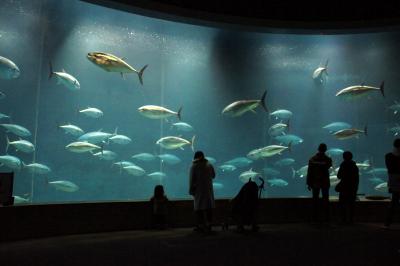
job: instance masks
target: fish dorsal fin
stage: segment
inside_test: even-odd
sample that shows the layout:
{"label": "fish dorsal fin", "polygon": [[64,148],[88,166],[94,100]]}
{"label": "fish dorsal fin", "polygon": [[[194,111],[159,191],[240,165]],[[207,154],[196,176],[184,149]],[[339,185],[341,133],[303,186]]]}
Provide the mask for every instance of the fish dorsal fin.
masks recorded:
{"label": "fish dorsal fin", "polygon": [[102,132],[103,129],[101,127],[98,131],[98,132]]}
{"label": "fish dorsal fin", "polygon": [[65,69],[63,68],[61,71],[61,72],[66,73]]}

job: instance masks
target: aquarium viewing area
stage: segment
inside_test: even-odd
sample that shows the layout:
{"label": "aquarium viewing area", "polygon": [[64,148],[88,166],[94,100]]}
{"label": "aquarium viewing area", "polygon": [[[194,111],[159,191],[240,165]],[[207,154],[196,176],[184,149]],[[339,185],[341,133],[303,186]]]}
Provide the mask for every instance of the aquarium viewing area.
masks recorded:
{"label": "aquarium viewing area", "polygon": [[344,151],[352,151],[360,173],[356,216],[359,221],[382,221],[389,198],[385,154],[391,151],[393,142],[400,132],[399,48],[400,32],[397,27],[376,27],[369,29],[330,29],[293,27],[289,25],[249,26],[210,21],[205,18],[188,19],[161,11],[151,12],[106,1],[48,0],[26,1],[5,0],[0,3],[0,173],[13,172],[13,205],[0,207],[0,217],[8,217],[5,222],[11,230],[0,236],[0,241],[57,235],[146,228],[149,220],[147,203],[152,196],[156,185],[162,185],[171,203],[170,214],[172,226],[185,227],[193,225],[193,201],[189,193],[189,171],[195,150],[202,150],[216,171],[213,187],[216,203],[215,219],[217,223],[225,219],[230,201],[249,180],[265,183],[260,195],[259,223],[271,223],[308,221],[311,194],[306,185],[308,160],[316,153],[319,143],[326,143],[333,163],[330,173],[332,212],[335,216],[338,193],[333,189],[339,182],[337,175]]}

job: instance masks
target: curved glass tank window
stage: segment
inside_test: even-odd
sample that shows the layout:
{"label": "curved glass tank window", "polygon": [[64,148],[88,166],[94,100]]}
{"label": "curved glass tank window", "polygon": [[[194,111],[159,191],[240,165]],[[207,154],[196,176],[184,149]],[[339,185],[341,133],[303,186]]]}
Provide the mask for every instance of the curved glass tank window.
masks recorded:
{"label": "curved glass tank window", "polygon": [[[276,34],[236,31],[178,23],[136,15],[77,1],[6,1],[0,6],[0,67],[1,171],[15,171],[15,194],[19,203],[33,203],[136,200],[150,199],[156,184],[163,184],[170,199],[188,199],[188,174],[194,150],[203,150],[211,159],[217,173],[214,186],[216,198],[232,198],[247,180],[258,173],[264,177],[267,185],[262,197],[299,197],[310,196],[305,184],[305,166],[321,142],[327,143],[335,168],[340,165],[342,150],[352,150],[356,162],[362,163],[359,193],[386,195],[383,183],[387,180],[383,155],[391,149],[393,140],[400,130],[399,121],[400,100],[398,67],[398,32],[331,35],[310,35]],[[347,91],[338,92],[351,86],[359,86]],[[332,171],[332,183],[336,174]]]}

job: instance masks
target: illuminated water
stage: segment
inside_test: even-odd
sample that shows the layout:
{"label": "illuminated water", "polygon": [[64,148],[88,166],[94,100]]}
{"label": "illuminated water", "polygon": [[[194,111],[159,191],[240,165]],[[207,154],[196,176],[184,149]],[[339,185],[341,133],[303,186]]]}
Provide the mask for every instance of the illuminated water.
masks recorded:
{"label": "illuminated water", "polygon": [[[390,150],[394,135],[386,130],[395,126],[400,117],[387,108],[400,98],[398,69],[400,53],[397,48],[400,35],[396,32],[344,35],[295,35],[240,32],[182,24],[130,14],[76,1],[6,1],[0,7],[0,55],[10,59],[18,65],[21,75],[16,79],[0,79],[0,90],[7,96],[0,100],[0,112],[12,116],[12,123],[24,126],[32,132],[33,136],[25,138],[36,145],[36,152],[28,154],[9,147],[9,154],[19,157],[26,165],[34,161],[51,167],[51,174],[33,175],[25,168],[15,174],[15,195],[28,198],[35,203],[75,201],[138,200],[149,198],[158,182],[146,175],[162,171],[167,176],[161,181],[169,198],[188,198],[188,172],[193,154],[189,144],[185,149],[166,150],[155,144],[163,136],[181,136],[189,141],[196,134],[194,146],[216,159],[215,168],[236,157],[245,157],[253,149],[280,143],[269,137],[268,130],[272,125],[282,121],[271,118],[260,106],[255,109],[256,113],[248,112],[238,117],[221,116],[222,110],[233,101],[249,99],[259,100],[267,89],[266,104],[269,110],[286,109],[293,113],[289,123],[289,133],[300,137],[305,141],[296,145],[292,143],[291,151],[256,161],[247,166],[224,172],[218,169],[215,190],[217,197],[233,197],[243,184],[238,178],[241,173],[250,170],[261,173],[266,166],[265,178],[282,178],[289,185],[266,187],[265,197],[297,197],[310,195],[305,186],[305,179],[297,175],[292,179],[292,166],[296,171],[306,164],[320,142],[326,142],[329,147],[353,151],[357,163],[369,159],[375,169],[384,167],[384,154]],[[78,138],[64,133],[57,125],[69,123],[77,125],[86,132],[101,130],[112,134],[117,127],[119,132],[133,140],[127,145],[104,144],[104,149],[117,153],[118,157],[113,161],[100,160],[90,153],[72,153],[64,147]],[[106,72],[85,58],[88,52],[106,52],[119,56],[136,69],[149,65],[143,74],[144,86],[140,85],[137,75]],[[166,120],[152,120],[139,113],[138,108],[144,105],[160,105],[176,111],[182,106],[182,121],[190,124],[195,130],[190,132],[171,129],[172,124],[178,122],[177,117],[171,117]],[[338,91],[349,86],[362,84],[378,87],[385,80],[385,98],[378,91],[371,93],[369,97],[346,101],[335,96]],[[368,137],[361,133],[358,139],[338,140],[322,127],[330,123],[339,121],[346,122],[359,129],[367,127]],[[66,71],[80,82],[80,90],[73,91],[56,82],[56,78],[48,79],[50,60],[54,71]],[[177,156],[181,161],[173,165],[161,164],[159,159],[143,162],[132,159],[132,155],[145,152],[155,155],[167,153]],[[123,160],[130,160],[147,171],[144,176],[133,176],[111,164]],[[374,176],[366,173],[370,168],[362,173],[359,193],[386,195],[373,189],[379,182],[370,182]],[[80,188],[75,192],[64,192],[47,183],[60,180],[71,181]],[[312,79],[312,72],[328,60],[328,74],[322,85]],[[76,111],[95,106],[105,112],[101,118],[88,118]],[[5,155],[6,143],[6,130],[0,129],[0,149]],[[289,157],[295,160],[293,165],[274,166],[275,161]],[[378,171],[376,175],[386,181],[386,174]],[[9,132],[10,141],[19,139]],[[335,160],[335,167],[340,165],[339,155]],[[10,171],[4,165],[0,171]]]}

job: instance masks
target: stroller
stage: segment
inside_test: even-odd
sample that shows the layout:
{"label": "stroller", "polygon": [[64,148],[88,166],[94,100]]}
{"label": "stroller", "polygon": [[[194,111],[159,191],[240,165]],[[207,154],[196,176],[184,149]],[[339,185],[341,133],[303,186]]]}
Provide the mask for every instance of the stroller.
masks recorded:
{"label": "stroller", "polygon": [[261,194],[264,189],[264,178],[258,177],[262,183],[259,185],[250,179],[247,183],[243,185],[239,192],[231,201],[231,205],[230,214],[228,219],[223,226],[223,230],[229,230],[229,221],[233,221],[237,226],[237,232],[245,232],[245,225],[251,225],[253,232],[257,232],[259,228],[257,224],[256,219],[259,198],[261,198]]}

